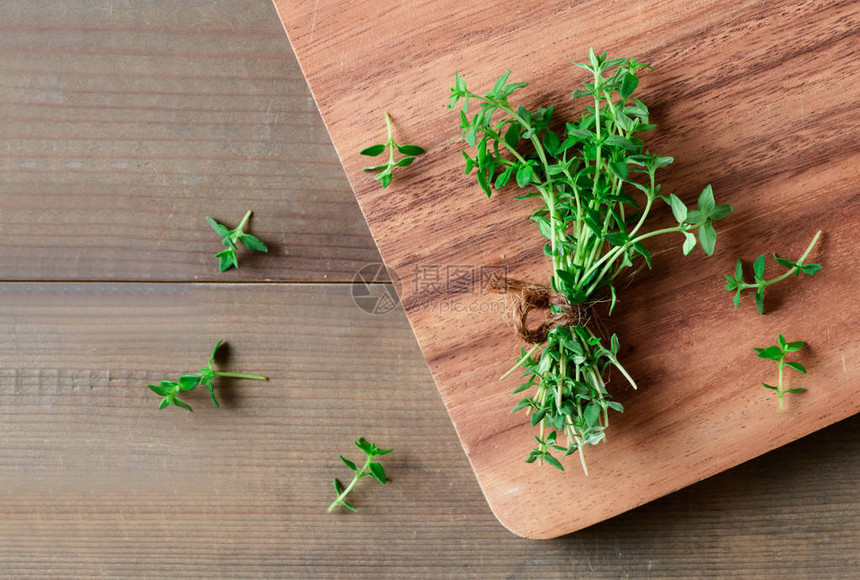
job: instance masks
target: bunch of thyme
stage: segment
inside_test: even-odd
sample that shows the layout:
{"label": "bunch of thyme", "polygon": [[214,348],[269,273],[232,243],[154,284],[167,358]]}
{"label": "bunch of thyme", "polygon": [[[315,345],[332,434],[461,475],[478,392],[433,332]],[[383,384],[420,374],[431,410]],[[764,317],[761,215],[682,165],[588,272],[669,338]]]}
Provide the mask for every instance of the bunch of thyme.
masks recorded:
{"label": "bunch of thyme", "polygon": [[[528,192],[516,199],[538,198],[544,204],[530,215],[547,241],[543,250],[552,263],[551,289],[564,295],[572,308],[585,307],[603,298],[610,302],[610,315],[616,303],[616,285],[621,274],[640,256],[650,268],[652,255],[643,242],[661,234],[683,235],[683,253],[688,255],[698,243],[707,255],[713,254],[716,238],[713,222],[730,214],[732,206],[716,204],[710,184],[703,189],[696,208],[688,208],[676,195],[662,196],[655,174],[674,160],[645,151],[637,134],[653,129],[646,104],[632,96],[639,83],[638,70],[652,68],[633,59],[611,59],[590,49],[588,63],[575,63],[590,73],[593,79],[571,95],[591,101],[578,121],[557,132],[552,127],[553,107],[530,110],[509,104],[510,95],[528,83],[508,83],[509,72],[501,76],[490,91],[482,95],[468,90],[464,79],[456,74],[449,109],[462,102],[460,117],[464,141],[476,150],[473,157],[463,150],[467,173],[475,170],[478,183],[487,195],[513,181]],[[526,459],[564,469],[553,451],[565,456],[578,452],[584,473],[588,474],[583,449],[604,439],[610,410],[623,411],[621,404],[612,400],[606,386],[610,368],[616,368],[635,389],[636,384],[618,360],[619,340],[613,333],[608,347],[586,324],[552,328],[545,341],[522,353],[512,371],[522,367],[526,381],[514,391],[534,390],[513,409],[525,409],[533,426],[538,426],[537,446]],[[669,205],[678,225],[646,232],[645,222],[658,198]]]}

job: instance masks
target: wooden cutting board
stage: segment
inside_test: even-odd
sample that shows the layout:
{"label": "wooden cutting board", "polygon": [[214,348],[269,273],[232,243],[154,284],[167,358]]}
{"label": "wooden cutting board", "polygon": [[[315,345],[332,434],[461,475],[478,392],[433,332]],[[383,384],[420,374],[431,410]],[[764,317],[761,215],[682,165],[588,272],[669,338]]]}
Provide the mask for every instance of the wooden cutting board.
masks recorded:
{"label": "wooden cutting board", "polygon": [[[781,1],[626,1],[516,2],[444,0],[367,2],[274,0],[385,263],[402,277],[401,299],[452,420],[492,510],[510,531],[529,538],[547,538],[578,530],[731,467],[860,411],[860,312],[857,287],[860,257],[854,246],[860,221],[860,141],[857,130],[860,75],[857,38],[860,4],[853,2]],[[470,175],[464,175],[457,115],[445,107],[455,70],[465,77],[471,89],[483,92],[508,68],[512,79],[531,83],[518,97],[527,108],[557,104],[556,119],[571,119],[580,112],[569,93],[586,78],[571,62],[584,60],[589,47],[652,64],[657,69],[644,74],[639,91],[659,128],[645,137],[646,149],[677,159],[663,174],[664,193],[674,192],[691,205],[705,184],[712,183],[718,202],[734,204],[735,213],[718,224],[717,252],[708,260],[699,252],[684,258],[678,239],[655,241],[655,265],[622,291],[616,313],[602,324],[622,338],[622,362],[641,386],[635,393],[615,379],[610,386],[627,410],[613,416],[606,443],[588,449],[591,475],[585,478],[572,457],[566,472],[523,463],[533,443],[522,414],[508,414],[517,399],[508,394],[518,381],[498,382],[521,346],[502,318],[503,298],[482,292],[480,279],[487,266],[504,268],[512,276],[547,283],[550,272],[537,229],[526,218],[536,206],[507,190],[487,200]],[[825,233],[809,259],[825,266],[815,278],[790,279],[768,290],[766,316],[757,314],[750,294],[735,311],[722,280],[740,256],[748,265],[758,254],[776,252],[796,259],[819,228]],[[391,113],[398,142],[420,144],[429,151],[384,190],[361,168],[370,163],[357,152],[384,139],[384,111]],[[759,383],[775,379],[775,364],[756,358],[752,349],[776,343],[777,334],[809,343],[797,360],[810,369],[808,377],[794,376],[792,385],[808,387],[808,393],[786,396],[786,412],[776,413],[776,397]],[[667,208],[660,209],[651,227],[674,223]],[[385,396],[385,372],[380,368],[380,396]]]}

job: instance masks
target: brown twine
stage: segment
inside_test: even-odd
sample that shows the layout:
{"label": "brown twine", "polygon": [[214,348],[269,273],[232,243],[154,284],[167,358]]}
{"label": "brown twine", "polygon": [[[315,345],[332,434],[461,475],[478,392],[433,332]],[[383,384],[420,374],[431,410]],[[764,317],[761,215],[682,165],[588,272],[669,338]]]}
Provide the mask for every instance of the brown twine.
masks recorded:
{"label": "brown twine", "polygon": [[[579,306],[572,307],[564,295],[553,291],[550,287],[500,276],[494,274],[489,281],[487,287],[488,291],[501,294],[507,294],[513,298],[513,322],[516,333],[521,339],[530,344],[539,344],[545,342],[550,331],[556,327],[581,325],[586,317],[584,309]],[[531,310],[549,310],[554,306],[561,308],[562,312],[550,312],[539,326],[532,328],[528,328],[527,317]]]}

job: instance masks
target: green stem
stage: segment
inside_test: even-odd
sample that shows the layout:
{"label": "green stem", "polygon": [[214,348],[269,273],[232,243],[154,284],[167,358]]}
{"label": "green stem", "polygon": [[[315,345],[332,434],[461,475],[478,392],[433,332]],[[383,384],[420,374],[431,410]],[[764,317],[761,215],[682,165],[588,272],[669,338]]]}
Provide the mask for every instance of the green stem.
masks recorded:
{"label": "green stem", "polygon": [[235,232],[241,232],[245,226],[248,220],[252,213],[252,210],[248,210],[247,212],[242,219],[239,225],[234,231]]}
{"label": "green stem", "polygon": [[[799,271],[799,265],[803,265],[804,261],[808,256],[820,237],[822,231],[818,231],[805,251],[797,261],[798,266],[791,268],[780,276],[769,281],[763,281],[762,287],[766,287],[775,283],[783,280]],[[738,287],[742,289],[759,288],[759,284],[752,284],[740,281],[739,282]]]}
{"label": "green stem", "polygon": [[367,456],[364,466],[358,471],[355,474],[352,481],[337,498],[327,509],[326,513],[330,513],[335,507],[341,503],[358,481],[364,475],[372,460],[373,456]]}
{"label": "green stem", "polygon": [[541,345],[536,343],[523,357],[519,359],[513,367],[501,376],[499,380],[502,381],[504,380],[519,368],[520,368],[524,361],[530,357]]}
{"label": "green stem", "polygon": [[638,387],[634,380],[627,372],[622,365],[618,362],[616,358],[613,357],[611,360],[612,364],[618,369],[627,380],[632,387],[636,390],[638,390]]}
{"label": "green stem", "polygon": [[588,470],[585,459],[583,447],[584,447],[584,441],[580,436],[580,440],[578,446],[578,452],[584,474],[585,476],[589,476]]}
{"label": "green stem", "polygon": [[778,361],[778,412],[783,412],[783,398],[784,394],[783,385],[783,371],[784,367],[785,355],[783,355]]}
{"label": "green stem", "polygon": [[621,253],[634,244],[651,237],[668,233],[677,232],[685,232],[684,226],[681,225],[670,228],[666,228],[647,233],[630,240],[621,246],[618,246],[606,254],[597,262],[583,275],[583,279],[587,279],[590,274],[598,268],[601,264],[606,263],[599,276],[596,277],[593,284],[585,294],[590,295],[597,287],[610,268],[614,260],[618,258]]}
{"label": "green stem", "polygon": [[220,372],[217,371],[213,373],[215,377],[216,376],[235,378],[249,379],[254,380],[261,380],[266,381],[269,379],[264,376],[245,374],[236,373]]}
{"label": "green stem", "polygon": [[394,154],[395,144],[393,140],[393,131],[390,116],[386,111],[385,115],[385,119],[387,128],[387,141],[386,146],[389,151],[389,159],[388,163],[389,167],[394,165]]}

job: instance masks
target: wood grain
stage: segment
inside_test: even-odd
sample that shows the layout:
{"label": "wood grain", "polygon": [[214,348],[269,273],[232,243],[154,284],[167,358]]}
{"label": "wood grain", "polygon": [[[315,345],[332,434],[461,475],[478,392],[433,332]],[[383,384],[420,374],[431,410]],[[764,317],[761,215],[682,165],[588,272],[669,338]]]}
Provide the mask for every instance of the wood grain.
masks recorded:
{"label": "wood grain", "polygon": [[[679,578],[855,578],[858,572],[860,427],[857,416],[708,480],[573,535],[541,542],[522,541],[499,525],[487,507],[402,312],[370,317],[355,307],[345,286],[331,283],[332,272],[313,259],[293,261],[287,273],[281,259],[243,265],[242,279],[294,278],[324,282],[312,284],[222,284],[164,283],[210,276],[208,245],[191,258],[177,248],[168,265],[144,262],[154,283],[112,284],[138,274],[127,264],[106,263],[103,239],[85,232],[74,238],[78,246],[55,245],[60,258],[18,244],[37,245],[49,232],[75,229],[79,204],[128,228],[140,216],[124,171],[107,167],[94,176],[93,188],[112,183],[111,195],[82,198],[83,185],[55,183],[50,197],[34,187],[1,194],[0,232],[11,214],[17,215],[16,237],[0,236],[0,279],[105,278],[101,283],[0,283],[0,576],[7,578],[84,577],[133,578]],[[137,78],[135,90],[174,90],[205,109],[205,102],[232,114],[247,106],[247,83],[256,84],[254,69],[294,60],[269,1],[82,1],[1,3],[3,35],[38,34],[42,44],[0,56],[3,72],[39,57],[40,69],[20,70],[15,82],[34,85],[27,97],[31,104],[58,98],[46,78],[87,83],[99,96],[115,90],[125,66]],[[204,394],[193,393],[194,415],[157,410],[145,383],[195,366],[219,336],[231,342],[225,368],[269,373],[269,383],[237,382],[218,386],[224,408],[213,410]],[[386,462],[392,483],[361,485],[354,493],[360,513],[326,515],[331,478],[345,475],[336,454],[350,455],[351,441],[361,434],[398,448]],[[373,246],[342,173],[338,173],[327,225],[315,248],[347,276],[343,249]],[[256,226],[278,232],[311,231],[296,216],[316,215],[322,194],[290,174],[277,179],[293,204],[290,216],[259,210]],[[312,107],[304,117],[307,92],[285,90],[282,114],[272,129],[300,150],[305,136],[291,120],[301,117],[328,147],[322,122]],[[82,122],[108,140],[127,140],[166,120],[114,95],[140,119],[139,125],[116,115]],[[76,134],[60,132],[75,119],[42,125],[45,153],[27,161],[40,164],[49,150],[73,147]],[[197,160],[184,157],[176,163],[181,171],[196,171],[217,186],[219,179]],[[186,205],[189,221],[211,206],[201,193],[198,206],[182,195],[171,202]],[[224,220],[244,210],[246,198],[232,190]],[[217,125],[220,112],[182,111],[200,122]],[[159,128],[172,151],[181,151],[183,134]],[[140,245],[156,247],[160,230],[147,227]],[[246,180],[259,181],[267,166],[253,163]],[[236,93],[199,101],[199,89]],[[193,75],[174,52],[192,56]],[[112,51],[110,55],[91,55],[94,42]],[[111,236],[117,257],[130,254]],[[272,56],[255,61],[248,46]],[[91,225],[102,236],[112,232],[102,224]],[[228,77],[211,86],[210,72]],[[9,256],[25,254],[33,259],[10,262]],[[0,132],[15,122],[4,114]],[[193,276],[172,264],[191,265]]]}
{"label": "wood grain", "polygon": [[[380,260],[357,209],[306,84],[269,4],[253,1],[234,14],[236,2],[196,2],[171,5],[162,2],[74,1],[53,12],[35,8],[31,1],[0,2],[0,236],[9,241],[0,257],[0,280],[260,280],[349,280],[363,264]],[[240,258],[241,269],[219,276],[213,254],[220,250],[219,241],[202,217],[208,215],[234,226],[248,209],[255,210],[251,230],[271,245],[270,255]]]}
{"label": "wood grain", "polygon": [[[691,202],[706,183],[712,183],[721,202],[734,204],[737,213],[720,228],[719,254],[710,260],[686,260],[664,240],[655,244],[660,264],[629,287],[611,324],[626,346],[624,362],[643,387],[638,394],[619,393],[629,411],[613,425],[608,444],[592,451],[592,477],[537,469],[522,462],[530,447],[530,427],[505,412],[513,403],[496,378],[506,370],[519,346],[479,291],[464,296],[444,287],[423,294],[417,275],[405,277],[402,297],[411,323],[463,445],[494,512],[509,529],[526,537],[545,538],[577,530],[749,459],[859,411],[860,376],[856,276],[860,260],[852,245],[860,214],[858,179],[860,149],[853,109],[844,105],[860,98],[860,62],[856,57],[857,4],[853,2],[700,2],[604,3],[593,1],[565,4],[429,1],[417,6],[382,1],[369,8],[351,3],[274,0],[386,264],[402,274],[425,266],[504,265],[517,277],[542,281],[548,277],[537,234],[526,219],[531,210],[503,194],[488,203],[461,168],[456,116],[443,107],[455,69],[475,88],[488,86],[505,68],[532,85],[520,96],[526,107],[554,104],[561,119],[575,111],[567,95],[583,78],[568,62],[582,59],[590,45],[651,63],[657,71],[644,77],[640,92],[661,129],[647,140],[648,148],[677,158],[664,178],[664,188]],[[720,282],[739,256],[750,259],[765,251],[797,256],[818,228],[827,232],[814,257],[826,266],[821,275],[778,291],[768,316],[756,316],[748,300],[734,312]],[[811,346],[802,362],[812,369],[806,395],[792,399],[787,415],[773,414],[771,397],[757,384],[770,367],[755,362],[751,348],[772,343],[780,331]],[[369,119],[381,118],[383,110],[391,112],[402,140],[428,148],[427,158],[403,172],[395,187],[382,191],[361,170],[357,151],[368,143]],[[654,226],[671,219],[666,209]]]}
{"label": "wood grain", "polygon": [[[578,533],[551,541],[529,542],[511,535],[495,521],[472,475],[402,311],[373,317],[357,309],[344,286],[257,284],[6,284],[0,284],[0,555],[4,577],[175,577],[540,578],[675,577],[851,578],[856,576],[860,502],[856,490],[860,453],[859,421],[855,418],[678,493]],[[192,392],[193,415],[174,408],[158,412],[147,382],[195,368],[216,338],[228,339],[229,354],[219,367],[268,374],[269,383],[238,381],[217,386],[223,408],[213,409],[204,393]],[[359,513],[324,514],[331,497],[330,479],[346,475],[337,455],[353,456],[351,440],[361,434],[398,449],[384,461],[392,481],[385,487],[363,481],[353,494]]]}

